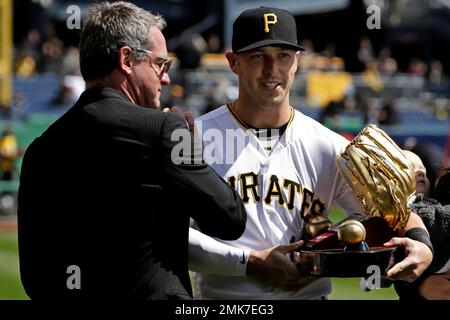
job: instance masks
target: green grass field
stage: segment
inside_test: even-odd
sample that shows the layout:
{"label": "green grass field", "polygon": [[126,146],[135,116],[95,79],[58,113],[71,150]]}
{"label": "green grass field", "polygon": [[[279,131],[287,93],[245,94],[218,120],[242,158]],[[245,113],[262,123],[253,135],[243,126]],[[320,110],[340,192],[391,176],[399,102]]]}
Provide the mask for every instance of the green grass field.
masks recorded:
{"label": "green grass field", "polygon": [[25,293],[20,280],[19,271],[19,265],[17,241],[17,232],[0,232],[0,299],[16,300],[29,299]]}
{"label": "green grass field", "polygon": [[[388,288],[373,289],[369,292],[366,292],[360,289],[360,278],[333,278],[332,281],[333,286],[333,290],[329,298],[333,300],[397,300],[398,296],[395,291],[394,287],[392,285]],[[344,212],[338,208],[333,208],[330,212],[330,218],[334,224],[335,223],[345,218],[346,216]]]}
{"label": "green grass field", "polygon": [[[24,291],[20,281],[19,270],[18,249],[17,244],[17,232],[0,232],[0,300],[17,300],[28,299]],[[329,298],[335,300],[396,300],[398,297],[393,287],[379,289],[375,289],[369,292],[362,291],[359,287],[360,278],[333,278],[333,291]],[[339,221],[345,217],[341,211],[337,210],[333,210],[331,216],[333,222]]]}

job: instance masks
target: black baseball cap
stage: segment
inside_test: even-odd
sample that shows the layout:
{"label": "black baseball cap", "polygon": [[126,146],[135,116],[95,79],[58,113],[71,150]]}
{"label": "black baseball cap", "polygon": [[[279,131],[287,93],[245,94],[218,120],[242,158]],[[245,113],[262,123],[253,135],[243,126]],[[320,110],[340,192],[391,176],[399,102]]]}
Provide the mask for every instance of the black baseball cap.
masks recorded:
{"label": "black baseball cap", "polygon": [[297,51],[304,51],[305,49],[297,44],[297,28],[295,20],[291,13],[282,9],[266,7],[260,7],[253,9],[249,9],[242,12],[235,21],[233,25],[232,50],[234,53],[238,53],[251,50],[260,47],[272,45],[277,45],[289,47]]}

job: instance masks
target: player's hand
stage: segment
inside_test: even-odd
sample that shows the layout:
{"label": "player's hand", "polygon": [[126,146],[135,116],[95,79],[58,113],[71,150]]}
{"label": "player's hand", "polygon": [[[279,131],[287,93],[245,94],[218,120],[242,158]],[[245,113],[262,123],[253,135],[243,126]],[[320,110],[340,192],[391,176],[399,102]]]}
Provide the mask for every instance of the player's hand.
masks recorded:
{"label": "player's hand", "polygon": [[193,133],[194,133],[195,126],[195,122],[193,114],[190,112],[185,112],[183,111],[178,107],[175,106],[171,108],[167,108],[167,107],[163,109],[163,112],[171,112],[176,114],[185,119],[186,122],[190,131]]}
{"label": "player's hand", "polygon": [[303,243],[303,240],[289,244],[276,246],[262,251],[251,251],[248,261],[246,272],[247,276],[268,287],[284,289],[285,290],[298,290],[318,279],[317,277],[307,276],[299,272],[295,264],[290,259],[288,255],[300,247]]}
{"label": "player's hand", "polygon": [[428,300],[450,300],[450,273],[443,274],[434,274],[429,276],[420,284],[419,288],[419,292],[422,297]]}
{"label": "player's hand", "polygon": [[398,238],[400,237],[395,237],[383,245],[388,247],[397,246],[402,249],[405,256],[405,258],[390,268],[387,272],[387,277],[391,279],[411,282],[415,280],[428,268],[432,261],[433,255],[429,247],[423,243],[406,237]]}

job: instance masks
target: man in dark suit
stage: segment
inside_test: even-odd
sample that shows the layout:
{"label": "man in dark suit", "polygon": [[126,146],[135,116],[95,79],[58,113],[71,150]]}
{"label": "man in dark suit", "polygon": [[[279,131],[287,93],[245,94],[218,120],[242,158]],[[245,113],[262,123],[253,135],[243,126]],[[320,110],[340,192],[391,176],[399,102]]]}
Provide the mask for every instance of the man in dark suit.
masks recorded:
{"label": "man in dark suit", "polygon": [[86,19],[80,42],[80,66],[87,88],[74,106],[29,146],[24,157],[21,174],[18,215],[20,267],[22,282],[27,293],[32,298],[120,298],[143,299],[189,299],[192,295],[187,266],[187,246],[190,217],[194,218],[204,233],[224,239],[236,239],[243,233],[246,221],[245,210],[238,194],[201,160],[201,155],[190,138],[189,150],[174,152],[178,143],[187,142],[172,136],[173,131],[184,132],[191,138],[185,119],[174,113],[159,111],[161,86],[171,84],[167,73],[170,63],[162,30],[165,25],[163,18],[125,2],[99,4],[91,9]]}

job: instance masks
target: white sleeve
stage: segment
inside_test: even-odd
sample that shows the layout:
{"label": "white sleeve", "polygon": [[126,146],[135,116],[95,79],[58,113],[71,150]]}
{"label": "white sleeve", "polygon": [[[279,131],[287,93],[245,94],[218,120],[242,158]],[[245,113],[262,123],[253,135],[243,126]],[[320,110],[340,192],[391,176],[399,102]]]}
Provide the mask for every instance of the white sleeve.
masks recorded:
{"label": "white sleeve", "polygon": [[361,204],[357,198],[354,192],[350,189],[348,189],[341,193],[335,200],[335,202],[348,214],[361,213],[365,212],[364,211],[361,206]]}
{"label": "white sleeve", "polygon": [[347,184],[342,176],[338,177],[339,181],[339,190],[336,195],[334,200],[346,213],[349,216],[355,214],[363,214],[364,216],[364,211],[359,200],[358,199],[354,191]]}
{"label": "white sleeve", "polygon": [[251,250],[248,250],[234,247],[220,242],[208,236],[193,228],[189,228],[189,269],[198,272],[212,274],[217,274],[227,276],[245,276],[248,259]]}

